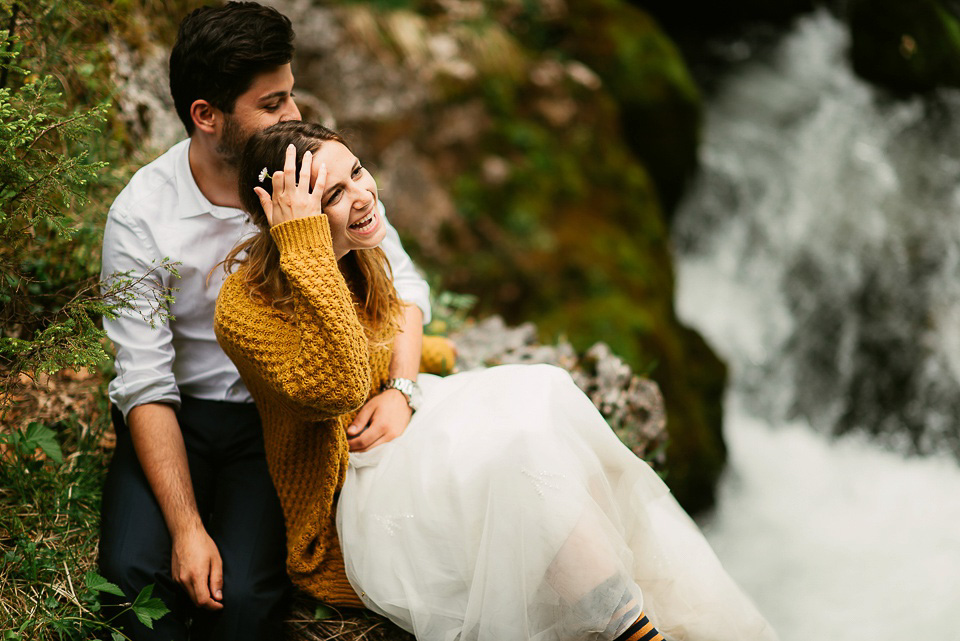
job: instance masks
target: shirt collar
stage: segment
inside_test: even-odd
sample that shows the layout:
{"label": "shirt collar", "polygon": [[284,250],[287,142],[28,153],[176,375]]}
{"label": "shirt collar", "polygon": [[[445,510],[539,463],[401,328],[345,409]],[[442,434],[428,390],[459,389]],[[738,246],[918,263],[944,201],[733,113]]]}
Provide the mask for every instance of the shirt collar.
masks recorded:
{"label": "shirt collar", "polygon": [[175,160],[175,173],[178,186],[178,210],[180,218],[190,218],[205,214],[209,214],[219,219],[225,219],[245,215],[243,211],[237,208],[217,206],[211,203],[201,191],[196,183],[189,164],[189,150],[191,139],[189,138],[177,144],[178,154]]}

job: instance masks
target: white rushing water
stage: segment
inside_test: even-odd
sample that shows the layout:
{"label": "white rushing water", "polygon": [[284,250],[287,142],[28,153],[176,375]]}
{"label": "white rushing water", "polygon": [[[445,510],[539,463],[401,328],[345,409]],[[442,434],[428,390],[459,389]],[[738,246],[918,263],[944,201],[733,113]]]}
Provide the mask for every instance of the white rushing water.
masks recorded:
{"label": "white rushing water", "polygon": [[[960,133],[960,97],[946,93],[935,101],[892,102],[852,75],[845,58],[847,38],[843,25],[824,12],[802,19],[769,58],[745,62],[724,80],[708,108],[702,175],[675,220],[679,315],[705,335],[732,368],[724,428],[731,455],[716,509],[704,529],[727,568],[750,593],[786,641],[823,637],[845,641],[897,641],[908,638],[960,641],[960,467],[955,456],[960,408]],[[854,431],[839,439],[827,434],[840,423]]]}

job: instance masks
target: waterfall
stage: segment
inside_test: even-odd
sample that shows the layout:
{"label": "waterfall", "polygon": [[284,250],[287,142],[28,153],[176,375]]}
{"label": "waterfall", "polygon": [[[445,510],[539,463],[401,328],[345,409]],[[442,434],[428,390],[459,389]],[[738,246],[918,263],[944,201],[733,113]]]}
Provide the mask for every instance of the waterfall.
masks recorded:
{"label": "waterfall", "polygon": [[699,329],[731,365],[725,428],[731,451],[730,467],[720,489],[720,506],[704,526],[724,563],[753,596],[786,641],[819,636],[854,641],[910,637],[960,640],[960,465],[960,173],[960,92],[946,91],[931,97],[895,101],[854,76],[847,60],[848,35],[845,26],[825,11],[803,17],[772,51],[737,64],[721,81],[709,104],[700,175],[673,223],[678,275],[677,309],[683,320]]}

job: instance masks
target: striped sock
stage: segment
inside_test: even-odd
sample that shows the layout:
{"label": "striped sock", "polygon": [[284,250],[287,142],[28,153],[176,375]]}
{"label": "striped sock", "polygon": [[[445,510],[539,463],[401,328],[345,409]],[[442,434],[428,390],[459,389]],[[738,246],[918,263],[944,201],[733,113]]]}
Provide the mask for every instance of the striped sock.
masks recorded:
{"label": "striped sock", "polygon": [[646,615],[641,612],[639,618],[625,631],[613,641],[665,641],[664,638],[648,619]]}

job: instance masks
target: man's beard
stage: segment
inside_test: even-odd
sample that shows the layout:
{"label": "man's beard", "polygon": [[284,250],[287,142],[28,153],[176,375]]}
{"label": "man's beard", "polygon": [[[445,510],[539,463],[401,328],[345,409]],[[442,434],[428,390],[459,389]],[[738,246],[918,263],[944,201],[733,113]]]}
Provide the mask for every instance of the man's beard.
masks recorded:
{"label": "man's beard", "polygon": [[223,128],[220,139],[217,145],[216,150],[226,163],[235,169],[239,168],[244,148],[247,142],[252,134],[244,130],[235,118],[227,114],[224,114]]}

